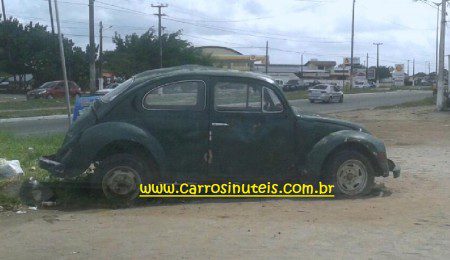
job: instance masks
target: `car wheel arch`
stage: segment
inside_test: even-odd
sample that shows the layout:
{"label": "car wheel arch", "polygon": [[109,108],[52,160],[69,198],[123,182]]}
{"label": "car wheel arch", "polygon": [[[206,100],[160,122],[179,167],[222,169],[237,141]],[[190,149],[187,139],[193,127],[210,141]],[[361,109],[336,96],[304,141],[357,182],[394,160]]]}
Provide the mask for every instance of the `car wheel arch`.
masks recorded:
{"label": "car wheel arch", "polygon": [[[383,172],[380,166],[377,162],[376,153],[380,150],[370,139],[372,136],[352,130],[343,130],[329,134],[316,143],[307,156],[306,165],[308,172],[318,177],[322,174],[328,160],[330,160],[337,153],[346,149],[355,150],[366,156],[371,163],[373,168],[378,174]],[[360,136],[361,134],[366,135],[366,137]]]}
{"label": "car wheel arch", "polygon": [[160,164],[150,150],[142,144],[134,141],[128,140],[115,140],[103,146],[97,153],[94,161],[100,162],[105,159],[116,154],[129,154],[137,156],[146,161],[151,169],[159,173],[161,165]]}
{"label": "car wheel arch", "polygon": [[83,153],[84,160],[89,160],[90,162],[94,162],[106,154],[111,154],[111,151],[122,151],[127,152],[126,148],[132,151],[145,151],[144,154],[150,154],[160,172],[164,170],[165,153],[158,140],[147,131],[135,125],[122,122],[107,122],[98,124],[86,130],[82,135],[78,143],[78,150]]}
{"label": "car wheel arch", "polygon": [[328,165],[329,165],[332,159],[339,153],[346,150],[350,151],[354,151],[359,153],[366,157],[369,161],[372,167],[375,171],[377,173],[382,172],[382,171],[377,162],[375,156],[368,147],[363,144],[359,142],[353,141],[349,142],[347,142],[340,145],[339,145],[329,152],[327,156],[325,158],[321,166],[320,173],[322,175],[326,173],[327,164]]}

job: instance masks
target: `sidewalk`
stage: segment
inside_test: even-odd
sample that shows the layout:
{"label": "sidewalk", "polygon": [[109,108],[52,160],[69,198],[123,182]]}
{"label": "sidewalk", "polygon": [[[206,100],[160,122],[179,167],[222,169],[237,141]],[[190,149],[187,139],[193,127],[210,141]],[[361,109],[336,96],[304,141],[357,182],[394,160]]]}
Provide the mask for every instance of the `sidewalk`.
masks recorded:
{"label": "sidewalk", "polygon": [[[14,118],[0,119],[0,123],[5,123],[20,122],[25,121],[42,120],[61,119],[67,118],[67,114],[63,114],[59,115],[42,116],[30,117],[24,117]],[[72,117],[74,115],[71,115],[71,119]]]}

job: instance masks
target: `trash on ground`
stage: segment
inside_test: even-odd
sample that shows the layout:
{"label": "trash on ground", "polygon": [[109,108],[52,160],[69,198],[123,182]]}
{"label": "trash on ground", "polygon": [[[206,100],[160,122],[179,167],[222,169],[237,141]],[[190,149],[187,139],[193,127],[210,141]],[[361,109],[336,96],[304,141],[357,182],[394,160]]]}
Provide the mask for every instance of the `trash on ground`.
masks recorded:
{"label": "trash on ground", "polygon": [[22,176],[24,173],[22,169],[18,160],[11,160],[9,161],[3,158],[0,158],[0,180],[3,179],[10,179],[18,176]]}
{"label": "trash on ground", "polygon": [[44,207],[51,207],[56,205],[56,202],[52,201],[44,201],[40,204]]}
{"label": "trash on ground", "polygon": [[23,210],[19,210],[14,213],[19,214],[25,214],[28,212]]}
{"label": "trash on ground", "polygon": [[4,210],[3,206],[0,206],[0,212],[2,212]]}
{"label": "trash on ground", "polygon": [[32,210],[36,211],[37,209],[38,208],[34,206],[34,207],[31,206],[27,208],[30,210]]}
{"label": "trash on ground", "polygon": [[40,203],[42,202],[49,201],[54,195],[53,191],[49,187],[38,182],[34,177],[29,177],[31,178],[27,181],[22,183],[21,190],[21,199],[24,203],[25,204],[29,206],[34,206],[42,204]]}

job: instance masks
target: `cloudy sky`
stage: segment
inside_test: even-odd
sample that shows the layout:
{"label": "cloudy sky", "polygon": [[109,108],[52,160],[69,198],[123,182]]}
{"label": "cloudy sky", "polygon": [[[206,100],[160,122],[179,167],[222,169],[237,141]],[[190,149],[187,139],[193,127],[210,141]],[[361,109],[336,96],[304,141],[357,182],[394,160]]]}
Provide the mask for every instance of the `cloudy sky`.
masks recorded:
{"label": "cloudy sky", "polygon": [[[351,14],[352,0],[167,0],[168,7],[163,9],[166,16],[162,23],[166,32],[183,31],[183,37],[197,46],[208,45],[217,45],[231,47],[245,54],[264,55],[265,42],[269,41],[271,63],[300,64],[300,53],[304,53],[305,62],[312,57],[322,60],[334,60],[341,63],[343,58],[350,56],[351,22]],[[369,65],[376,65],[376,49],[373,42],[382,42],[380,49],[380,64],[392,66],[397,63],[407,64],[407,60],[416,59],[416,71],[428,71],[428,62],[431,62],[431,72],[435,67],[435,52],[436,8],[432,6],[412,0],[356,0],[355,23],[355,57],[360,57],[363,63],[367,52],[369,56]],[[161,3],[148,0],[95,0],[96,35],[98,31],[98,22],[102,21],[105,27],[111,27],[104,32],[105,49],[114,49],[111,38],[115,31],[121,34],[142,33],[151,27],[157,28],[157,17],[152,14],[157,11],[150,5]],[[62,32],[74,40],[77,45],[85,47],[88,42],[88,0],[58,0],[61,20]],[[4,0],[7,16],[13,16],[24,22],[32,21],[50,25],[48,0]],[[412,61],[409,69],[412,71]]]}

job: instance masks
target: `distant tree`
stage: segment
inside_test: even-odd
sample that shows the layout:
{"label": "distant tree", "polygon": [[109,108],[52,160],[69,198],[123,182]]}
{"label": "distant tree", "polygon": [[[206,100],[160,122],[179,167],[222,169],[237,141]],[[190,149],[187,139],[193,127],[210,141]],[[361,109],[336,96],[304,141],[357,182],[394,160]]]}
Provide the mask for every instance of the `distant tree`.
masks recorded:
{"label": "distant tree", "polygon": [[381,79],[387,78],[391,77],[390,68],[386,66],[379,66],[378,70],[377,71],[376,66],[374,66],[370,67],[375,69],[377,74],[380,80]]}
{"label": "distant tree", "polygon": [[[62,78],[59,54],[58,40],[56,36],[47,31],[47,27],[39,24],[35,24],[31,23],[23,25],[16,19],[11,18],[3,22],[0,22],[0,70],[9,74],[22,76],[26,74],[32,74],[36,84],[35,86],[47,81],[58,80]],[[88,64],[82,49],[74,46],[74,44],[70,39],[64,38],[63,41],[66,59],[68,78],[82,84],[88,73]]]}
{"label": "distant tree", "polygon": [[[117,75],[129,77],[142,71],[159,68],[159,41],[153,30],[150,30],[141,35],[133,34],[123,37],[116,33],[113,39],[115,46],[114,50],[105,52],[103,57],[105,70],[109,70]],[[166,67],[189,64],[211,65],[211,61],[209,57],[203,56],[200,51],[192,46],[188,41],[180,39],[181,31],[175,33],[162,35],[163,49],[163,66]]]}

